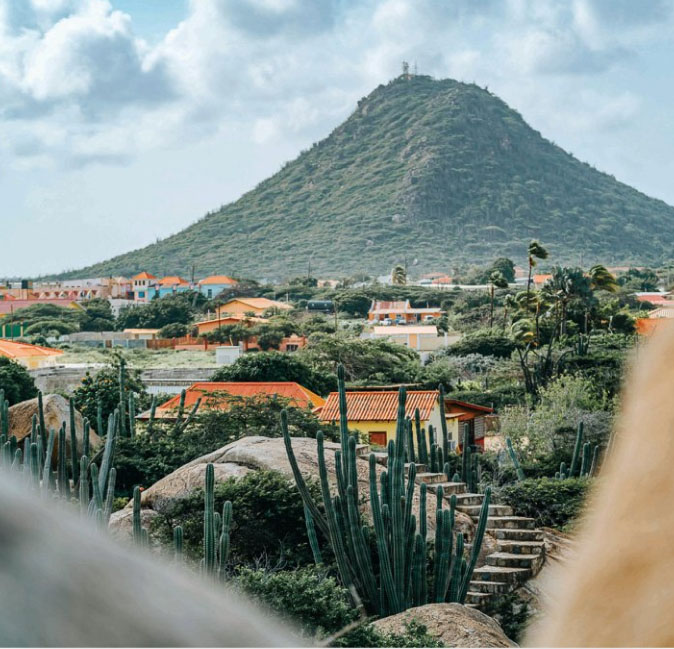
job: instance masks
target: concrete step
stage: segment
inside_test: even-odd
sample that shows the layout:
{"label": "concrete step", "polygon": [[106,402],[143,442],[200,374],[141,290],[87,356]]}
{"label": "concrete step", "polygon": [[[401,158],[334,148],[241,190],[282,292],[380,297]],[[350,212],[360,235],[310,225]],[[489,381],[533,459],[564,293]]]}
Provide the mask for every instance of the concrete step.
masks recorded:
{"label": "concrete step", "polygon": [[535,522],[533,518],[514,516],[490,516],[487,520],[487,529],[504,529],[502,528],[511,529],[534,529]]}
{"label": "concrete step", "polygon": [[[443,481],[428,485],[431,491],[436,491],[439,486],[443,486],[443,494],[445,498],[449,498],[453,494],[463,494],[466,490],[466,485],[462,482],[450,482]],[[445,481],[447,477],[442,474],[430,474],[433,475],[442,475]]]}
{"label": "concrete step", "polygon": [[489,529],[489,533],[495,538],[501,540],[524,541],[542,541],[544,537],[542,531],[535,529],[502,528],[496,527]]}
{"label": "concrete step", "polygon": [[376,462],[379,464],[386,466],[388,460],[388,456],[387,452],[381,451],[376,451],[372,454],[374,454]]}
{"label": "concrete step", "polygon": [[473,581],[478,581],[505,582],[513,584],[523,581],[533,574],[530,569],[524,568],[516,568],[487,565],[475,569],[472,577]]}
{"label": "concrete step", "polygon": [[[384,466],[388,466],[388,452],[379,451],[374,453],[375,457],[377,463]],[[417,474],[424,473],[428,471],[428,467],[424,464],[419,463],[415,463],[416,467]],[[409,469],[411,463],[405,463],[405,474]]]}
{"label": "concrete step", "polygon": [[525,568],[534,570],[542,560],[542,555],[538,554],[518,554],[502,552],[498,552],[490,554],[486,558],[486,564],[492,566],[514,568]]}
{"label": "concrete step", "polygon": [[497,594],[507,593],[512,589],[512,585],[506,582],[472,580],[469,585],[470,591],[474,591],[486,593]]}
{"label": "concrete step", "polygon": [[485,497],[481,494],[461,493],[456,494],[457,507],[480,505]]}
{"label": "concrete step", "polygon": [[435,473],[425,472],[423,473],[417,473],[416,478],[416,483],[421,483],[423,482],[429,485],[432,484],[438,484],[446,482],[446,477],[444,473]]}
{"label": "concrete step", "polygon": [[466,595],[465,603],[468,605],[475,605],[477,608],[484,604],[491,599],[492,595],[488,593],[472,591],[469,590]]}
{"label": "concrete step", "polygon": [[543,554],[545,550],[545,545],[543,541],[499,540],[497,542],[497,548],[499,552],[502,552],[514,554]]}
{"label": "concrete step", "polygon": [[[512,516],[513,512],[512,507],[501,505],[489,505],[489,516],[496,517]],[[464,505],[457,505],[457,510],[467,514],[477,520],[479,517],[481,510],[481,505],[472,505],[468,506]]]}
{"label": "concrete step", "polygon": [[369,445],[365,444],[357,444],[355,450],[356,456],[359,457],[365,456],[369,456],[371,450]]}

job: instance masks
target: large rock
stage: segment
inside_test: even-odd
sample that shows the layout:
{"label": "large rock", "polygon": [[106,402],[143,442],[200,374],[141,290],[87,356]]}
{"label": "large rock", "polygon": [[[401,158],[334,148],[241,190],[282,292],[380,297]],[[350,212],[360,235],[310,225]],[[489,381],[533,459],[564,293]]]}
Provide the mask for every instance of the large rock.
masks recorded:
{"label": "large rock", "polygon": [[[31,433],[33,416],[39,416],[38,407],[38,399],[34,398],[11,406],[9,410],[9,436],[13,435],[20,441]],[[69,401],[60,395],[53,394],[43,397],[43,407],[46,430],[54,429],[57,433],[64,421],[69,427]],[[83,417],[79,412],[75,410],[76,436],[80,453],[82,448]],[[92,428],[90,434],[90,448],[92,452],[98,448],[102,441]],[[66,452],[70,453],[70,436],[69,431],[66,437]],[[55,457],[58,446],[58,437],[56,437],[54,449]]]}
{"label": "large rock", "polygon": [[416,621],[426,627],[428,634],[440,640],[447,647],[516,647],[517,645],[508,638],[495,620],[475,609],[454,603],[438,603],[412,608],[396,615],[380,619],[372,623],[375,628],[384,633],[404,634],[410,622]]}
{"label": "large rock", "polygon": [[[186,464],[148,488],[142,493],[141,504],[143,509],[161,513],[167,511],[175,501],[196,488],[203,487],[205,468],[208,463],[214,463],[216,481],[221,482],[233,477],[238,478],[253,470],[277,470],[292,478],[292,472],[287,457],[283,439],[258,436],[251,436],[240,439]],[[318,479],[317,441],[310,438],[292,438],[292,445],[300,469],[306,480]],[[131,519],[123,513],[133,508],[130,501],[124,511],[113,514],[110,524],[117,535],[131,534]],[[338,443],[325,442],[325,457],[330,483],[335,486],[335,453],[340,447]],[[369,466],[365,458],[357,460],[357,471],[360,494],[369,494]],[[468,516],[457,511],[456,516],[457,531],[473,533],[474,525]],[[435,496],[429,492],[428,501],[428,533],[435,531]],[[361,510],[365,516],[370,517],[369,499],[362,498]],[[413,509],[418,514],[418,488],[416,488]],[[378,465],[378,475],[384,468]]]}

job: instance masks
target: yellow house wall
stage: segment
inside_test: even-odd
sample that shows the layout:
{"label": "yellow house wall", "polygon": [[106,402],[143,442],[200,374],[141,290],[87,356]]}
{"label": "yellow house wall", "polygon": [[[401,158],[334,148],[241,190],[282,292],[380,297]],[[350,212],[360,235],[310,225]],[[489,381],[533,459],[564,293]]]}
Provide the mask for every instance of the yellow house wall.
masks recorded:
{"label": "yellow house wall", "polygon": [[[357,430],[369,435],[370,432],[385,432],[387,443],[391,440],[395,440],[396,432],[396,421],[359,421],[349,420],[349,428],[353,430]],[[421,422],[422,427],[426,430],[427,444],[430,442],[428,434],[429,425],[432,425],[436,431],[436,439],[439,444],[441,438],[440,435],[441,428],[439,403],[433,410],[428,420]],[[458,444],[459,438],[459,424],[458,419],[448,419],[447,422],[449,440]]]}
{"label": "yellow house wall", "polygon": [[261,315],[265,309],[256,308],[252,306],[240,302],[234,301],[232,302],[221,306],[220,310],[222,314],[229,313],[229,314],[244,315],[247,313],[253,312],[256,315]]}

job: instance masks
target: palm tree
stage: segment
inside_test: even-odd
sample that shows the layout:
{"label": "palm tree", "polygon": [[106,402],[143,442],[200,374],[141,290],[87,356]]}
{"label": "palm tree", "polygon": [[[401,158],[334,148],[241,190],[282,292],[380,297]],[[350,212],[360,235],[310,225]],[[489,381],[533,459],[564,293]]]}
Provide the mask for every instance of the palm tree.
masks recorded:
{"label": "palm tree", "polygon": [[492,329],[493,325],[495,289],[498,288],[502,289],[508,287],[508,283],[502,272],[495,270],[489,275],[490,293],[490,311],[489,328]]}
{"label": "palm tree", "polygon": [[608,292],[614,293],[618,290],[619,286],[615,277],[602,265],[595,265],[589,270],[590,286],[592,290],[604,290]]}
{"label": "palm tree", "polygon": [[528,269],[527,292],[528,294],[530,292],[530,288],[532,277],[532,270],[537,264],[537,259],[542,260],[546,259],[548,256],[547,250],[536,240],[532,240],[528,247]]}
{"label": "palm tree", "polygon": [[406,285],[407,279],[407,272],[405,268],[402,264],[397,264],[392,271],[392,283],[396,285]]}
{"label": "palm tree", "polygon": [[507,323],[508,313],[514,310],[518,305],[517,301],[515,296],[511,294],[507,294],[504,299],[504,303],[503,324],[502,329],[505,334],[506,327]]}

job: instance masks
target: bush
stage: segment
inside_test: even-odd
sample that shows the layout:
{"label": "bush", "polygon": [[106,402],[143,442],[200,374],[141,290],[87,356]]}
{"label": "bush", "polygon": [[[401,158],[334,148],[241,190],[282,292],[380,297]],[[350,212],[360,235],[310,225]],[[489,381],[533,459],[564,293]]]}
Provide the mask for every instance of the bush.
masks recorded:
{"label": "bush", "polygon": [[[225,501],[231,500],[234,514],[232,526],[230,556],[234,563],[252,565],[260,560],[297,566],[314,563],[307,537],[303,502],[293,480],[278,471],[260,471],[251,472],[239,479],[231,478],[215,485],[215,509],[220,512]],[[184,550],[187,556],[195,558],[202,556],[204,492],[200,489],[179,500],[162,515],[153,521],[153,529],[164,542],[171,543],[172,531],[177,524],[184,527]],[[308,485],[315,500],[320,501],[320,488],[310,481]],[[322,548],[328,546],[317,531]]]}
{"label": "bush", "polygon": [[159,334],[159,338],[180,338],[188,335],[190,328],[187,324],[175,322],[164,326],[160,329]]}
{"label": "bush", "polygon": [[581,513],[592,482],[586,478],[575,478],[560,480],[548,478],[528,479],[503,488],[499,492],[503,501],[512,507],[516,515],[535,518],[537,527],[547,526],[561,529]]}
{"label": "bush", "polygon": [[531,615],[531,611],[528,604],[525,600],[521,599],[517,592],[511,592],[493,598],[487,602],[483,612],[496,620],[501,626],[505,635],[514,642],[519,644],[522,639]]}
{"label": "bush", "polygon": [[405,625],[405,634],[387,634],[383,633],[370,624],[364,625],[352,631],[337,639],[331,646],[344,647],[444,647],[442,641],[429,634],[426,626],[413,619]]}
{"label": "bush", "polygon": [[4,356],[0,356],[0,389],[4,391],[5,398],[9,403],[10,406],[37,396],[37,390],[33,379],[27,370],[20,364]]}
{"label": "bush", "polygon": [[312,566],[289,571],[271,572],[246,568],[240,569],[233,582],[248,595],[263,602],[277,614],[291,623],[299,626],[304,634],[315,636],[331,635],[358,619],[358,611],[351,605],[347,591],[332,577],[328,576],[325,570]]}
{"label": "bush", "polygon": [[493,356],[501,358],[509,358],[514,350],[516,346],[514,341],[508,337],[487,331],[481,331],[466,336],[457,342],[450,346],[447,350],[447,355],[456,355],[481,354],[487,356]]}
{"label": "bush", "polygon": [[294,381],[320,395],[324,395],[336,389],[336,377],[324,372],[315,370],[295,355],[278,352],[261,352],[253,354],[247,354],[237,359],[234,364],[220,368],[213,374],[212,381]]}
{"label": "bush", "polygon": [[38,334],[49,335],[53,333],[60,335],[73,333],[78,330],[78,326],[75,324],[53,319],[49,319],[47,320],[40,320],[28,326],[24,330],[24,334],[28,336]]}
{"label": "bush", "polygon": [[525,404],[525,391],[524,386],[518,385],[509,385],[507,386],[501,386],[488,391],[466,390],[451,391],[448,395],[449,398],[494,408],[497,412],[507,406],[520,405]]}

